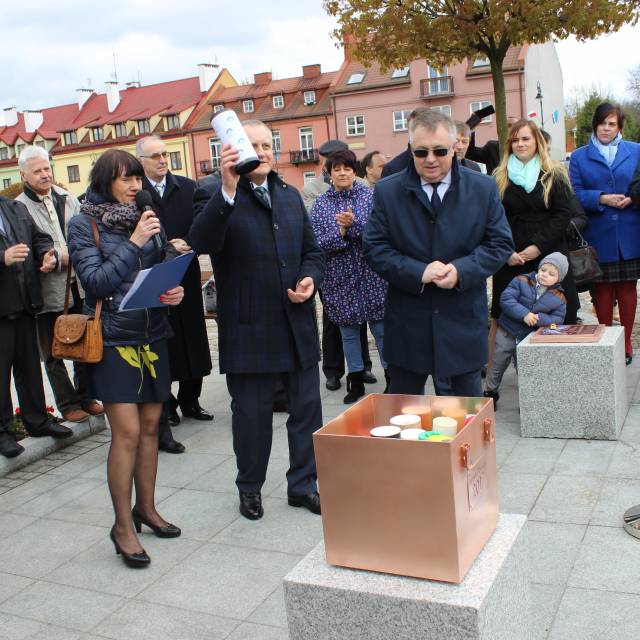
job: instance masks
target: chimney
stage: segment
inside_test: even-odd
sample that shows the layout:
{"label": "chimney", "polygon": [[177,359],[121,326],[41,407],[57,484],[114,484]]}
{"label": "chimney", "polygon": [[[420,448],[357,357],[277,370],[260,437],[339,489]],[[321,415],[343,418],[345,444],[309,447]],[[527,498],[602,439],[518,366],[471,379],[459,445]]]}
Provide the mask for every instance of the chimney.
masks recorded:
{"label": "chimney", "polygon": [[43,115],[42,111],[29,110],[25,110],[23,113],[25,125],[25,129],[27,133],[33,133],[42,125],[43,121]]}
{"label": "chimney", "polygon": [[254,75],[254,84],[257,86],[262,86],[268,84],[272,81],[272,72],[262,72]]}
{"label": "chimney", "polygon": [[108,109],[109,113],[113,113],[117,107],[120,101],[120,95],[117,81],[109,81],[105,83],[106,87],[106,92],[108,105]]}
{"label": "chimney", "polygon": [[311,65],[303,65],[302,69],[303,71],[303,78],[306,79],[318,78],[321,74],[321,64],[313,64]]}
{"label": "chimney", "polygon": [[84,88],[80,88],[76,90],[78,98],[78,102],[79,110],[81,110],[86,102],[93,93],[93,89]]}
{"label": "chimney", "polygon": [[16,107],[4,108],[4,116],[5,126],[13,126],[17,124],[18,120],[18,113]]}
{"label": "chimney", "polygon": [[198,64],[199,78],[199,85],[201,93],[207,92],[211,87],[215,80],[219,66],[218,64],[202,63]]}
{"label": "chimney", "polygon": [[132,80],[134,81],[130,81],[125,84],[127,90],[128,89],[135,88],[139,88],[141,87],[141,83],[137,80]]}
{"label": "chimney", "polygon": [[345,34],[343,43],[344,55],[344,59],[349,61],[354,58],[354,52],[357,42],[356,36],[349,34]]}

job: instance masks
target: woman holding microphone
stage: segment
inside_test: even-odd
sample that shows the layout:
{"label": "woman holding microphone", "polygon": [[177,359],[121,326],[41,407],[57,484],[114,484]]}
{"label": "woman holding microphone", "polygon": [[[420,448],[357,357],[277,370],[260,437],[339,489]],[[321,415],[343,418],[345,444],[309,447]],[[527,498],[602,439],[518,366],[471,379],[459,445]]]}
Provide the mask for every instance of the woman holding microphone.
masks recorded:
{"label": "woman holding microphone", "polygon": [[[71,220],[68,231],[69,254],[76,273],[86,293],[85,312],[92,314],[99,299],[103,300],[101,317],[104,343],[102,362],[88,366],[91,395],[102,400],[111,428],[112,438],[107,467],[108,483],[115,513],[115,522],[110,534],[117,554],[121,554],[126,565],[133,568],[145,567],[151,562],[136,536],[144,523],[159,537],[178,537],[181,529],[164,520],[156,511],[154,498],[158,455],[157,430],[162,404],[169,396],[171,383],[167,347],[170,329],[165,309],[161,307],[120,312],[119,305],[140,271],[175,256],[153,211],[140,212],[135,203],[135,195],[142,187],[143,167],[134,156],[122,150],[108,150],[97,160],[91,171],[89,187],[79,215]],[[173,306],[181,302],[184,290],[179,286],[164,293],[159,299],[164,305]],[[131,510],[132,487],[135,482],[136,504]],[[94,236],[94,221],[99,239],[99,247]]]}

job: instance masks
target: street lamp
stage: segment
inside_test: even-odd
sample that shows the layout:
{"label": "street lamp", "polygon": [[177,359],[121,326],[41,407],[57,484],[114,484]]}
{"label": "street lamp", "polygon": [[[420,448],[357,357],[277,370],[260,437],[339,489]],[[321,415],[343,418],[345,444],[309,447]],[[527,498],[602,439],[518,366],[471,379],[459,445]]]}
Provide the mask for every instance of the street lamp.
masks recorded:
{"label": "street lamp", "polygon": [[537,83],[537,94],[535,98],[537,100],[540,102],[541,127],[544,128],[544,126],[543,101],[542,103],[543,97],[539,80]]}

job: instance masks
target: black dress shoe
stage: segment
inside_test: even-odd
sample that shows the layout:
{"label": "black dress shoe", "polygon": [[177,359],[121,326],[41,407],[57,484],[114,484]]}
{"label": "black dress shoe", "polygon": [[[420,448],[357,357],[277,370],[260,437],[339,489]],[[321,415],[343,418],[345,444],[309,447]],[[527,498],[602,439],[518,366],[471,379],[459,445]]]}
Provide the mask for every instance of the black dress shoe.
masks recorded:
{"label": "black dress shoe", "polygon": [[239,499],[240,500],[239,509],[240,513],[245,517],[251,520],[256,520],[262,518],[264,511],[262,506],[261,495],[260,493],[247,493],[239,492]]}
{"label": "black dress shoe", "polygon": [[331,391],[333,391],[338,390],[341,386],[341,382],[339,377],[337,376],[332,376],[328,377],[325,384],[326,384],[326,388]]}
{"label": "black dress shoe", "polygon": [[8,458],[12,458],[21,454],[25,449],[17,442],[12,434],[5,431],[0,431],[0,454]]}
{"label": "black dress shoe", "polygon": [[32,437],[43,437],[50,436],[56,439],[63,439],[73,436],[73,430],[61,424],[51,422],[47,422],[45,426],[35,431],[28,430],[29,435]]}
{"label": "black dress shoe", "polygon": [[185,452],[185,446],[177,441],[173,439],[169,440],[159,442],[159,449],[168,453],[176,454],[180,454]]}
{"label": "black dress shoe", "polygon": [[214,418],[213,414],[206,411],[197,403],[191,407],[187,408],[181,408],[181,412],[183,417],[187,417],[202,421],[212,421]]}
{"label": "black dress shoe", "polygon": [[132,519],[137,533],[141,533],[142,525],[143,524],[153,530],[155,535],[160,538],[175,538],[181,536],[181,529],[173,524],[169,523],[165,526],[158,526],[154,525],[145,519],[139,512],[135,506],[132,510]]}
{"label": "black dress shoe", "polygon": [[365,369],[363,377],[363,382],[366,384],[373,384],[377,383],[377,378],[373,375],[371,371]]}
{"label": "black dress shoe", "polygon": [[500,395],[498,391],[496,390],[488,390],[488,389],[483,392],[483,396],[488,398],[492,398],[493,400],[494,406],[494,410],[497,411],[497,406]]}
{"label": "black dress shoe", "polygon": [[633,356],[631,355],[626,355],[625,358],[625,363],[627,366],[631,364],[633,359]]}
{"label": "black dress shoe", "polygon": [[115,548],[116,554],[121,556],[126,565],[131,568],[146,568],[150,563],[150,559],[144,549],[140,552],[129,554],[123,551],[116,540],[114,532],[114,528],[112,528],[110,532],[110,536]]}
{"label": "black dress shoe", "polygon": [[175,408],[169,410],[167,417],[168,422],[171,427],[174,427],[179,425],[181,421],[181,419],[177,412]]}
{"label": "black dress shoe", "polygon": [[319,515],[321,514],[321,508],[320,497],[317,491],[312,493],[303,495],[288,495],[288,502],[289,506],[298,507],[304,507],[313,513]]}

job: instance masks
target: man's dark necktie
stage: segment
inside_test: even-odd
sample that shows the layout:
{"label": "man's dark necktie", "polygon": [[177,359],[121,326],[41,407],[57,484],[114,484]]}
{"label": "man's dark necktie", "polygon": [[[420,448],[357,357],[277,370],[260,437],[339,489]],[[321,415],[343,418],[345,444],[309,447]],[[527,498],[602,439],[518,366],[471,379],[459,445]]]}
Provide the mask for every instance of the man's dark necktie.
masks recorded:
{"label": "man's dark necktie", "polygon": [[441,210],[442,206],[442,202],[438,192],[438,187],[440,182],[430,184],[432,185],[433,190],[430,202],[431,208],[434,216],[437,217]]}
{"label": "man's dark necktie", "polygon": [[254,192],[258,198],[267,208],[271,209],[271,202],[269,193],[267,189],[263,186],[257,186],[254,188]]}

